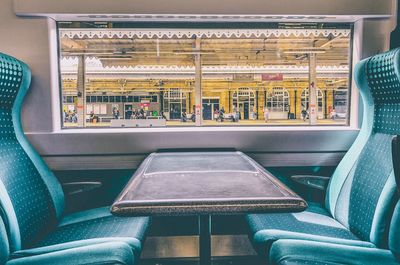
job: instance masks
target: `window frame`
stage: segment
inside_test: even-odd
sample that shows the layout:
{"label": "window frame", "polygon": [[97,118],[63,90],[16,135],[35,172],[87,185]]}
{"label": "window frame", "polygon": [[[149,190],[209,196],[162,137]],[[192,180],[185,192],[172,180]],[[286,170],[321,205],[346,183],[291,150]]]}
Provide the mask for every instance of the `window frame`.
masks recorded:
{"label": "window frame", "polygon": [[[328,128],[334,130],[341,128],[345,130],[352,129],[359,129],[360,125],[359,115],[353,114],[354,110],[359,109],[359,99],[357,90],[354,87],[354,81],[352,76],[354,65],[353,63],[355,54],[354,47],[355,32],[354,29],[355,22],[328,22],[323,24],[342,25],[346,25],[350,31],[349,38],[349,61],[348,88],[347,111],[346,124],[324,125],[326,124],[306,125],[293,125],[289,124],[281,125],[270,125],[266,126],[254,125],[242,125],[238,126],[234,124],[223,127],[203,124],[199,126],[184,127],[178,126],[168,126],[160,128],[123,128],[124,131],[129,131],[134,132],[140,129],[148,131],[159,129],[162,131],[181,131],[188,128],[205,130],[203,129],[214,131],[219,129],[233,131],[237,129],[253,130],[253,129],[257,128],[257,130],[268,131],[272,128],[277,127],[287,131],[296,131],[297,128],[308,128],[311,130],[320,129],[324,130]],[[56,42],[58,73],[58,94],[60,99],[59,102],[59,113],[60,121],[58,125],[56,125],[57,131],[72,130],[93,130],[100,131],[117,130],[121,128],[103,127],[94,128],[92,127],[67,127],[63,126],[62,80],[61,69],[61,52],[59,23],[71,22],[70,21],[58,20],[55,23],[56,34],[57,38]],[[255,25],[266,24],[270,24],[272,23],[254,22],[229,22],[227,28],[236,28],[238,24],[240,28],[251,28]],[[180,28],[184,24],[195,25],[197,26],[205,23],[194,22],[184,23],[174,23],[160,22],[161,24],[172,25],[172,28]],[[207,25],[216,24],[215,28],[219,28],[220,24],[211,22]],[[139,28],[145,28],[143,23],[137,22],[142,26]],[[88,21],[74,21],[83,23]],[[103,19],[97,22],[105,22]],[[160,99],[157,95],[158,99],[158,103],[160,103]],[[182,109],[188,109],[187,105],[186,108],[182,107]],[[301,21],[292,23],[302,23]],[[166,27],[162,29],[167,29],[170,27]],[[89,21],[92,23],[97,21]],[[355,96],[354,90],[357,92]],[[223,24],[225,29],[226,24]],[[290,101],[290,94],[289,96],[289,103]],[[111,20],[110,22],[115,22]],[[152,27],[147,28],[152,29]]]}

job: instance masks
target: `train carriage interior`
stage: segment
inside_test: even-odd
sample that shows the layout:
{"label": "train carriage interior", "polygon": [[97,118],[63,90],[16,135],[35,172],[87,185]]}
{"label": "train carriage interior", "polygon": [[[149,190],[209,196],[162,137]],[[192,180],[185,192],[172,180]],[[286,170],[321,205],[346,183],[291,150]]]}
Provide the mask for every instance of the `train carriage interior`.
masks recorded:
{"label": "train carriage interior", "polygon": [[396,0],[284,0],[278,1],[244,0],[146,0],[1,0],[0,5],[0,265],[56,264],[67,265],[100,264],[149,265],[400,265],[400,3]]}

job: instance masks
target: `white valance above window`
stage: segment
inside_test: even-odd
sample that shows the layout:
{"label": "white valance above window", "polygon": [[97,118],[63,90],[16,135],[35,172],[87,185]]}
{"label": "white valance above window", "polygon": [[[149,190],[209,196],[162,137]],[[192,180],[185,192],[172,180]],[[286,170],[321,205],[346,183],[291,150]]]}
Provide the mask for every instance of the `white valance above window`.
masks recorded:
{"label": "white valance above window", "polygon": [[277,37],[285,36],[286,37],[293,36],[298,37],[302,36],[306,37],[313,36],[322,36],[326,37],[331,36],[335,37],[342,36],[349,36],[351,30],[347,29],[119,29],[115,28],[111,29],[106,29],[102,28],[100,29],[60,29],[60,33],[61,37],[72,38],[152,38],[222,38],[235,38],[246,37],[267,38],[272,36]]}

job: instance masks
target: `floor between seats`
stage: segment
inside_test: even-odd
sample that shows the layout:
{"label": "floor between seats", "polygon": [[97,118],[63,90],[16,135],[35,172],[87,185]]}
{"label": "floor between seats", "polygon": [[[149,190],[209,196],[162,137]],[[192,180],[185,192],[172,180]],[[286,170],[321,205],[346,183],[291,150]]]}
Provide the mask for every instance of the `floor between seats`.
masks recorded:
{"label": "floor between seats", "polygon": [[[253,257],[240,257],[230,258],[232,257],[222,258],[223,257],[213,258],[213,260],[212,265],[261,265],[263,264],[260,258],[251,256]],[[198,263],[198,259],[186,258],[182,259],[169,259],[147,260],[141,260],[138,265],[197,265]]]}

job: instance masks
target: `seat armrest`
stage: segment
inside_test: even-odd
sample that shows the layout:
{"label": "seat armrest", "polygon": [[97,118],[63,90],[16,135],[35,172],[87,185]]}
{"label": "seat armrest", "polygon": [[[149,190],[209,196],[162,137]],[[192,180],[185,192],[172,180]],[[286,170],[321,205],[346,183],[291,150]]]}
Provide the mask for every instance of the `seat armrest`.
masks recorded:
{"label": "seat armrest", "polygon": [[95,182],[84,181],[80,182],[73,182],[63,183],[62,186],[63,189],[65,194],[68,195],[73,195],[81,193],[85,193],[102,187],[102,183],[100,182]]}
{"label": "seat armrest", "polygon": [[307,187],[308,188],[315,190],[321,191],[325,191],[327,188],[330,178],[330,177],[323,176],[305,175],[293,175],[295,176],[291,176],[291,178],[294,182]]}
{"label": "seat armrest", "polygon": [[398,191],[400,192],[400,140],[398,135],[397,135],[392,138],[392,158],[393,166],[395,177],[396,182]]}

